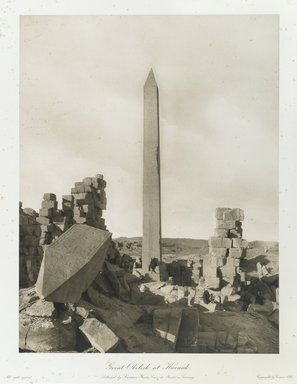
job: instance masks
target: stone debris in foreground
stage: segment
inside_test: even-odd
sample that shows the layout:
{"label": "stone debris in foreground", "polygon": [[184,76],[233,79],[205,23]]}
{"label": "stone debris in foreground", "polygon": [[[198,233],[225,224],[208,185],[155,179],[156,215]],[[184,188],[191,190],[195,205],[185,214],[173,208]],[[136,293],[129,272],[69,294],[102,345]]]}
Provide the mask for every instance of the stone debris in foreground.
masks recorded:
{"label": "stone debris in foreground", "polygon": [[107,325],[94,318],[87,318],[79,328],[81,331],[89,341],[93,347],[97,349],[99,352],[104,353],[109,352],[117,346],[119,342],[119,338],[107,327]]}
{"label": "stone debris in foreground", "polygon": [[38,295],[48,301],[64,303],[75,303],[80,300],[81,295],[89,286],[102,268],[107,250],[111,239],[111,234],[107,231],[102,230],[85,225],[74,224],[69,230],[64,233],[53,243],[46,247],[43,258],[36,285],[36,291]]}
{"label": "stone debris in foreground", "polygon": [[169,308],[171,309],[163,308],[154,310],[153,317],[153,325],[154,333],[167,341],[171,345],[173,349],[175,349],[175,345],[177,341],[178,336],[181,322],[182,312],[182,308]]}

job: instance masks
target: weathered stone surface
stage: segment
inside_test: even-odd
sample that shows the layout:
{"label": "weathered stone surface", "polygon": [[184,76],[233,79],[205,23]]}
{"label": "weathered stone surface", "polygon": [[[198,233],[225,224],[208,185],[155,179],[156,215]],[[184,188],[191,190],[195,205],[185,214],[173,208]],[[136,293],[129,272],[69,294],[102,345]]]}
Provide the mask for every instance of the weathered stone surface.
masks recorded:
{"label": "weathered stone surface", "polygon": [[242,209],[238,208],[234,208],[234,209],[227,210],[223,212],[223,220],[226,221],[233,221],[231,220],[239,221],[243,221],[244,219],[244,212]]}
{"label": "weathered stone surface", "polygon": [[181,322],[182,310],[181,308],[164,308],[154,310],[153,317],[153,327],[155,334],[165,339],[172,347],[174,349],[176,344]]}
{"label": "weathered stone surface", "polygon": [[76,328],[74,324],[65,325],[50,318],[39,318],[31,317],[20,312],[19,319],[19,347],[22,349],[37,352],[67,351],[74,351],[76,340]]}
{"label": "weathered stone surface", "polygon": [[210,255],[214,256],[215,257],[226,257],[227,252],[227,248],[210,248],[209,251]]}
{"label": "weathered stone surface", "polygon": [[80,330],[86,337],[94,348],[96,348],[99,352],[104,353],[109,352],[113,349],[118,345],[119,339],[107,326],[107,325],[94,318],[85,319],[83,323],[79,328]]}
{"label": "weathered stone surface", "polygon": [[240,221],[236,221],[232,220],[231,221],[217,220],[216,225],[217,228],[220,229],[226,229],[230,230],[233,229],[240,228],[242,224]]}
{"label": "weathered stone surface", "polygon": [[244,239],[239,238],[236,238],[232,239],[232,247],[237,248],[248,248],[248,241]]}
{"label": "weathered stone surface", "polygon": [[210,237],[209,240],[209,246],[213,248],[231,248],[232,244],[232,240],[228,238],[214,237]]}
{"label": "weathered stone surface", "polygon": [[226,266],[228,265],[221,267],[222,275],[225,278],[230,278],[228,279],[235,277],[236,275],[236,268],[233,266]]}
{"label": "weathered stone surface", "polygon": [[231,209],[229,208],[216,208],[215,215],[218,220],[222,220],[223,218],[224,211],[225,212],[229,210]]}
{"label": "weathered stone surface", "polygon": [[210,288],[215,289],[219,289],[220,285],[220,278],[218,277],[206,276],[205,281],[207,287]]}
{"label": "weathered stone surface", "polygon": [[45,193],[43,197],[43,200],[54,200],[55,202],[56,198],[56,195],[52,193]]}
{"label": "weathered stone surface", "polygon": [[186,308],[182,310],[182,315],[181,322],[177,341],[176,348],[177,352],[182,353],[189,353],[198,352],[198,341],[199,319],[199,311],[195,308]]}
{"label": "weathered stone surface", "polygon": [[227,256],[227,264],[228,266],[239,267],[240,265],[240,259],[233,258],[229,256],[228,258]]}
{"label": "weathered stone surface", "polygon": [[48,225],[52,222],[51,221],[49,218],[40,216],[36,218],[36,220],[39,224],[44,225]]}
{"label": "weathered stone surface", "polygon": [[198,335],[198,339],[199,351],[202,352],[208,352],[206,351],[214,352],[216,351],[216,347],[217,333],[215,332],[199,332]]}
{"label": "weathered stone surface", "polygon": [[51,302],[47,302],[42,300],[38,300],[33,304],[32,305],[27,307],[24,312],[25,313],[30,316],[43,317],[47,317],[51,318],[54,314],[55,312],[55,308],[53,303]]}
{"label": "weathered stone surface", "polygon": [[45,200],[43,201],[42,202],[42,208],[45,209],[57,209],[57,201],[51,200]]}
{"label": "weathered stone surface", "polygon": [[226,229],[222,229],[216,228],[215,231],[215,233],[214,233],[216,237],[220,237],[224,238],[228,237],[228,230]]}
{"label": "weathered stone surface", "polygon": [[52,217],[54,212],[55,211],[51,208],[43,208],[39,209],[39,215],[42,217]]}
{"label": "weathered stone surface", "polygon": [[150,263],[153,258],[161,259],[161,210],[160,187],[160,158],[159,135],[159,112],[158,87],[152,70],[151,70],[144,86],[144,114],[143,147],[143,234],[142,257],[142,265],[143,271],[148,272]]}
{"label": "weathered stone surface", "polygon": [[230,248],[229,251],[229,257],[234,258],[241,258],[243,256],[243,252],[241,248]]}
{"label": "weathered stone surface", "polygon": [[39,274],[36,286],[36,290],[39,296],[49,301],[68,303],[66,302],[74,303],[78,301],[81,295],[89,286],[101,269],[104,262],[106,252],[112,235],[108,232],[84,225],[73,225],[69,230],[64,233],[53,243],[46,247]]}

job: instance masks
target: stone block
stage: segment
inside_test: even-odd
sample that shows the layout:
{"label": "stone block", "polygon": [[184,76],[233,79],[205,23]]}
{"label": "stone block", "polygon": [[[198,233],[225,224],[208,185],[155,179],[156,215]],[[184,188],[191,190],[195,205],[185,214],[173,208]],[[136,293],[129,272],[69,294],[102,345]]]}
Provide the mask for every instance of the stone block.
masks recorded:
{"label": "stone block", "polygon": [[215,248],[211,247],[209,250],[210,255],[214,256],[215,257],[226,257],[227,252],[227,248]]}
{"label": "stone block", "polygon": [[161,309],[155,309],[153,313],[153,327],[154,333],[167,341],[171,345],[174,351],[177,340],[179,332],[181,322],[182,310],[181,308],[163,308]]}
{"label": "stone block", "polygon": [[212,264],[205,264],[205,261],[203,264],[203,276],[206,277],[206,276],[211,277],[216,277],[217,275],[217,266]]}
{"label": "stone block", "polygon": [[54,210],[51,208],[42,208],[40,209],[39,210],[39,216],[42,217],[46,217],[51,218],[53,215]]}
{"label": "stone block", "polygon": [[206,276],[205,280],[206,286],[207,288],[218,289],[220,288],[220,278],[218,277]]}
{"label": "stone block", "polygon": [[243,221],[244,219],[244,212],[242,209],[238,208],[232,208],[234,209],[230,209],[223,212],[223,217],[221,218],[225,221],[233,220],[238,221]]}
{"label": "stone block", "polygon": [[49,318],[43,318],[39,321],[33,321],[34,317],[32,319],[30,316],[20,313],[19,318],[19,347],[24,350],[37,352],[72,351],[74,350],[76,342],[76,328],[73,324],[65,325],[53,320]]}
{"label": "stone block", "polygon": [[215,213],[216,219],[221,220],[223,219],[223,216],[226,211],[230,210],[230,208],[216,208],[216,209]]}
{"label": "stone block", "polygon": [[237,229],[230,229],[228,235],[229,238],[242,238],[242,228],[238,227]]}
{"label": "stone block", "polygon": [[75,202],[80,205],[87,204],[89,203],[92,198],[92,194],[91,194],[87,192],[88,193],[79,193],[75,195]]}
{"label": "stone block", "polygon": [[74,195],[78,193],[79,193],[79,192],[76,187],[72,187],[74,188],[71,188],[71,194]]}
{"label": "stone block", "polygon": [[248,241],[244,239],[239,238],[236,238],[232,239],[232,247],[235,248],[248,248]]}
{"label": "stone block", "polygon": [[94,318],[89,318],[84,320],[83,324],[79,328],[80,330],[85,336],[89,341],[92,346],[102,353],[110,352],[117,346],[119,342],[119,338],[107,327],[107,325]]}
{"label": "stone block", "polygon": [[229,257],[234,258],[242,258],[243,254],[243,250],[240,248],[230,248],[229,251]]}
{"label": "stone block", "polygon": [[43,200],[52,200],[56,201],[56,195],[52,193],[45,193],[43,197]]}
{"label": "stone block", "polygon": [[215,233],[214,233],[216,237],[220,237],[224,238],[228,237],[228,230],[226,229],[220,229],[216,228],[215,231]]}
{"label": "stone block", "polygon": [[86,186],[91,186],[92,184],[92,177],[85,177],[83,180],[83,184]]}
{"label": "stone block", "polygon": [[231,239],[218,237],[210,237],[209,240],[209,246],[212,248],[231,248],[232,244],[232,243]]}
{"label": "stone block", "polygon": [[236,267],[227,265],[226,265],[222,267],[221,270],[223,278],[227,278],[230,279],[235,277],[236,275]]}
{"label": "stone block", "polygon": [[182,312],[181,322],[177,341],[176,348],[177,353],[191,353],[198,352],[198,341],[199,319],[199,311],[195,308],[184,308]]}
{"label": "stone block", "polygon": [[86,217],[82,217],[74,216],[73,219],[76,224],[85,224],[87,222],[87,218]]}
{"label": "stone block", "polygon": [[73,203],[74,199],[73,195],[63,195],[62,197],[62,201],[64,202],[68,202]]}
{"label": "stone block", "polygon": [[76,182],[74,183],[75,187],[80,187],[84,186],[84,184],[81,180],[80,182]]}
{"label": "stone block", "polygon": [[217,220],[216,223],[216,227],[219,229],[226,229],[230,230],[233,229],[240,228],[242,224],[240,221],[236,221],[232,220],[231,221]]}
{"label": "stone block", "polygon": [[42,201],[42,208],[48,209],[49,208],[57,209],[57,205],[58,205],[57,201],[53,200],[46,200]]}
{"label": "stone block", "polygon": [[239,267],[240,265],[240,259],[234,258],[233,258],[229,256],[228,258],[227,256],[227,261],[226,265],[229,266]]}
{"label": "stone block", "polygon": [[75,224],[44,250],[44,254],[36,285],[36,292],[40,297],[50,301],[65,303],[76,303],[80,298],[82,292],[86,291],[89,286],[102,268],[111,237],[111,233],[85,225]]}

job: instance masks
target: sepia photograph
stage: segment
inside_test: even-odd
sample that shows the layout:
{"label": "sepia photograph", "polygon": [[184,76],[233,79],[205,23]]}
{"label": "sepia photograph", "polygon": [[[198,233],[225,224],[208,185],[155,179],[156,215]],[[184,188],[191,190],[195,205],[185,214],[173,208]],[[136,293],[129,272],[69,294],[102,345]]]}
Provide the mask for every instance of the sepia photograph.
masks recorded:
{"label": "sepia photograph", "polygon": [[279,354],[279,242],[279,15],[240,15],[20,15],[20,93],[19,292],[19,353],[61,352],[81,353],[252,354]]}

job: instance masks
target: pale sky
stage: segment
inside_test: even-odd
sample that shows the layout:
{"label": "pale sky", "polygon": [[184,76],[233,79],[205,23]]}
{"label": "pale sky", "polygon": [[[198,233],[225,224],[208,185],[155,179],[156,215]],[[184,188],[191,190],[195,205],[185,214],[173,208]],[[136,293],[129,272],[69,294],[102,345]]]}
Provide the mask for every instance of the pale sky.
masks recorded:
{"label": "pale sky", "polygon": [[60,202],[62,194],[68,194],[75,182],[102,172],[107,182],[107,210],[103,212],[108,229],[116,236],[138,236],[142,234],[142,175],[143,85],[152,66],[159,88],[160,105],[162,232],[164,237],[176,237],[207,238],[213,234],[215,223],[215,207],[239,207],[245,210],[244,237],[248,240],[278,240],[278,16],[23,16],[21,20],[20,123],[21,140],[20,199],[24,206],[39,210],[44,192],[55,192]]}

